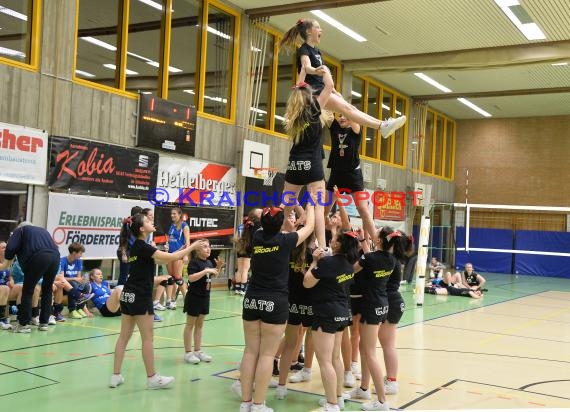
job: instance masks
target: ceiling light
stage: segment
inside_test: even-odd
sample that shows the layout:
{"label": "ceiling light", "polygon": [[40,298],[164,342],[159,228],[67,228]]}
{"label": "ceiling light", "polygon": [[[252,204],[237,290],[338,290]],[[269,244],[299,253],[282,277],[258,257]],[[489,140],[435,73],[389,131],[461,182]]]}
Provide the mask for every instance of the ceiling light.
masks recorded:
{"label": "ceiling light", "polygon": [[553,66],[568,66],[569,63],[567,62],[563,62],[561,63],[555,63],[551,65]]}
{"label": "ceiling light", "polygon": [[368,40],[349,28],[330,16],[319,10],[312,10],[311,13],[328,23],[335,28],[341,31],[350,37],[359,42],[364,42]]}
{"label": "ceiling light", "polygon": [[191,89],[184,89],[183,92],[190,94],[195,94],[195,92]]}
{"label": "ceiling light", "polygon": [[285,117],[277,115],[274,115],[274,118],[281,121],[285,121]]}
{"label": "ceiling light", "polygon": [[139,0],[139,2],[143,3],[158,10],[162,11],[162,5],[154,1],[150,0]]}
{"label": "ceiling light", "polygon": [[77,75],[90,78],[97,77],[94,74],[84,71],[77,69],[75,71],[76,75]]}
{"label": "ceiling light", "polygon": [[[129,75],[136,75],[140,74],[138,72],[127,69],[125,69],[126,74]],[[109,69],[116,70],[116,65],[112,64],[103,64],[103,66]]]}
{"label": "ceiling light", "polygon": [[26,54],[20,51],[14,50],[9,48],[1,47],[0,45],[0,54],[2,55],[6,55],[12,57],[16,57],[25,58],[26,56]]}
{"label": "ceiling light", "polygon": [[151,94],[153,93],[150,91],[142,91],[141,93],[146,95]]}
{"label": "ceiling light", "polygon": [[0,6],[0,13],[2,13],[21,20],[26,22],[29,18],[25,15],[9,8],[2,6]]}
{"label": "ceiling light", "polygon": [[[503,12],[528,40],[539,40],[546,39],[545,35],[538,26],[531,18],[518,0],[495,0],[495,3],[500,7]],[[523,21],[520,21],[522,17]]]}
{"label": "ceiling light", "polygon": [[[169,67],[168,71],[172,73],[178,73],[183,71],[184,70],[175,67],[169,66]],[[159,67],[159,63],[154,61],[149,60],[149,61],[146,62],[147,64],[157,68]]]}
{"label": "ceiling light", "polygon": [[422,73],[414,73],[414,75],[440,90],[446,93],[450,93],[453,91],[443,85],[426,75]]}
{"label": "ceiling light", "polygon": [[267,114],[267,111],[264,111],[264,110],[252,107],[250,107],[250,110],[257,113],[261,115]]}
{"label": "ceiling light", "polygon": [[486,117],[492,117],[492,115],[474,104],[468,100],[464,98],[458,98],[459,101],[473,110]]}
{"label": "ceiling light", "polygon": [[97,39],[96,38],[87,36],[88,37],[79,37],[83,40],[90,43],[106,49],[112,51],[116,51],[117,49],[116,47],[112,45]]}
{"label": "ceiling light", "polygon": [[357,92],[353,90],[351,90],[351,95],[352,95],[358,98],[362,97],[362,94]]}
{"label": "ceiling light", "polygon": [[232,39],[231,38],[231,36],[222,32],[219,31],[209,26],[207,26],[207,31],[218,36],[228,40]]}

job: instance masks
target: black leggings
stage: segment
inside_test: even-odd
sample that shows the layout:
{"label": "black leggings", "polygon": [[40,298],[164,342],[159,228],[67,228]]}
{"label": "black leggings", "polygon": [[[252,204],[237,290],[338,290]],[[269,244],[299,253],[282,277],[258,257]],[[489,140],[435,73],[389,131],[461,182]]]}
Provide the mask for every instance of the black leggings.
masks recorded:
{"label": "black leggings", "polygon": [[18,320],[20,325],[28,325],[32,317],[32,298],[36,285],[43,276],[41,288],[41,301],[40,324],[47,324],[51,314],[53,290],[52,289],[55,277],[59,271],[60,257],[59,252],[50,250],[37,253],[31,258],[22,267],[24,274],[21,302],[21,310],[18,311]]}

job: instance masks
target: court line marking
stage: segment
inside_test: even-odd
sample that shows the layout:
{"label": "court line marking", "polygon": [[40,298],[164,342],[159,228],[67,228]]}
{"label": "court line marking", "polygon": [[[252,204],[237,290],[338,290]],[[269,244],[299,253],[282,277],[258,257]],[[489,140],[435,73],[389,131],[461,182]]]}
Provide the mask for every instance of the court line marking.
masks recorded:
{"label": "court line marking", "polygon": [[526,385],[523,386],[518,389],[522,390],[526,390],[529,387],[533,386],[538,385],[549,383],[562,382],[570,382],[570,380],[568,379],[559,379],[561,380],[556,380],[544,381],[533,383]]}
{"label": "court line marking", "polygon": [[[511,328],[504,330],[507,335],[511,332],[515,332],[520,331],[527,329],[532,326],[542,323],[544,320],[548,320],[556,317],[565,312],[570,312],[570,306],[566,306],[565,308],[561,308],[546,313],[542,316],[537,319],[531,320],[526,321],[521,324]],[[501,339],[503,334],[495,334],[500,336],[491,337],[475,343],[478,345],[484,346]],[[568,343],[567,341],[563,343]]]}
{"label": "court line marking", "polygon": [[497,335],[508,337],[513,337],[525,339],[536,340],[566,344],[570,344],[570,341],[565,341],[550,339],[528,336],[518,335],[505,333],[501,333],[492,331],[486,331],[474,329],[461,328],[444,325],[437,325],[426,323],[426,326],[451,329],[455,330],[459,330],[484,334],[488,334]]}

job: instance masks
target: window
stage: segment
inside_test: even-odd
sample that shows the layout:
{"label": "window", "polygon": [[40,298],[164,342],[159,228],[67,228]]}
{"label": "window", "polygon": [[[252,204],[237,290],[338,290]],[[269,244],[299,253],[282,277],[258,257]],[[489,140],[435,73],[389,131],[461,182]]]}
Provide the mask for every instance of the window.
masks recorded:
{"label": "window", "polygon": [[286,134],[283,124],[287,101],[291,88],[295,81],[296,71],[294,67],[294,56],[284,54],[279,52],[278,57],[276,96],[274,131]]}
{"label": "window", "polygon": [[120,8],[116,0],[101,0],[96,3],[89,0],[78,0],[78,12],[77,45],[75,73],[76,78],[84,79],[107,86],[115,88],[119,88],[119,71],[115,69],[120,66],[119,46]]}
{"label": "window", "polygon": [[432,173],[432,160],[433,144],[434,120],[435,116],[432,111],[428,110],[427,115],[425,131],[423,151],[423,166],[422,170],[427,173]]}
{"label": "window", "polygon": [[437,116],[436,124],[435,137],[435,151],[434,174],[441,176],[442,174],[442,165],[444,153],[444,147],[443,142],[445,134],[445,120],[441,116]]}
{"label": "window", "polygon": [[169,65],[177,69],[177,72],[168,71],[168,88],[167,93],[168,99],[187,105],[198,106],[197,73],[199,71],[200,39],[201,32],[200,29],[201,1],[197,0],[174,0],[172,1]]}
{"label": "window", "polygon": [[[377,157],[376,150],[379,135],[378,130],[369,127],[365,127],[365,140],[364,155],[370,157],[375,158]],[[367,106],[366,111],[369,115],[375,118],[378,118],[379,107],[378,103],[380,90],[376,87],[368,87],[366,95]]]}
{"label": "window", "polygon": [[444,177],[452,179],[453,177],[455,142],[456,137],[455,132],[455,122],[450,120],[446,120],[445,150]]}
{"label": "window", "polygon": [[0,62],[4,62],[26,68],[37,68],[40,41],[39,36],[39,28],[40,24],[39,19],[41,4],[41,0],[3,0],[0,5],[0,33],[2,40],[0,46]]}
{"label": "window", "polygon": [[[406,142],[406,131],[410,120],[408,116],[406,125],[401,128],[397,130],[392,138],[394,148],[394,152],[393,163],[400,165],[404,165],[405,158]],[[396,101],[395,116],[398,117],[404,115],[408,113],[407,106],[407,100],[401,96],[397,96]]]}
{"label": "window", "polygon": [[[155,2],[154,6],[138,1],[130,1],[128,20],[128,41],[126,61],[126,90],[135,92],[139,90],[160,95],[158,82],[160,64],[162,60],[160,56],[161,28],[164,15],[164,6],[160,10],[160,1]],[[171,65],[168,69],[169,72],[178,72],[182,70]]]}
{"label": "window", "polygon": [[[352,81],[352,104],[358,109],[377,119],[385,119],[408,114],[408,100],[403,96],[394,91],[388,89],[384,86],[371,80],[353,76]],[[406,135],[407,127],[405,126],[396,131],[394,134],[386,139],[381,138],[380,131],[369,128],[363,128],[363,146],[361,149],[361,154],[370,158],[379,160],[401,166],[405,165],[406,158],[405,154],[406,142]]]}
{"label": "window", "polygon": [[[382,113],[380,117],[382,119],[387,119],[392,116],[392,110],[394,98],[393,94],[386,90],[385,89],[383,93],[382,108]],[[392,137],[386,139],[382,139],[381,146],[380,160],[391,162],[391,154],[390,145]]]}
{"label": "window", "polygon": [[236,26],[237,14],[231,14],[219,5],[215,6],[210,2],[207,7],[206,30],[206,56],[202,59],[201,84],[203,98],[200,103],[199,110],[216,116],[227,118],[231,118],[231,101],[234,94],[232,89],[233,73],[234,47],[236,47],[234,36]]}
{"label": "window", "polygon": [[250,116],[255,116],[255,126],[267,129],[271,129],[271,103],[273,71],[273,64],[275,44],[275,37],[265,31],[261,31],[263,39],[258,45],[264,48],[264,50],[252,45],[251,48],[252,58],[256,61],[258,65],[262,65],[261,73],[256,73],[256,82],[260,80],[261,84],[258,90],[255,86],[252,98],[252,106],[250,109]]}

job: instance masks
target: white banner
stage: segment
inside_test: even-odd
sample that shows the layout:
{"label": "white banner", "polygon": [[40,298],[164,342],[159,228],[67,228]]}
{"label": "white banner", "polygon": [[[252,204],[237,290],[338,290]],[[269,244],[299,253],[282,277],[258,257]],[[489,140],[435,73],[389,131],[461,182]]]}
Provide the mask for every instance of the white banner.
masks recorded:
{"label": "white banner", "polygon": [[47,133],[40,130],[0,122],[0,181],[12,182],[37,185],[46,185],[46,175],[48,151],[48,137]]}
{"label": "white banner", "polygon": [[49,193],[49,201],[47,229],[58,246],[61,256],[67,256],[69,243],[76,242],[83,244],[86,250],[83,259],[105,259],[116,258],[116,251],[119,245],[119,236],[123,218],[130,215],[131,207],[138,206],[145,208],[154,208],[146,201],[90,196],[72,195],[53,193]]}
{"label": "white banner", "polygon": [[157,191],[162,191],[160,199],[155,199],[163,203],[184,203],[194,206],[200,205],[232,207],[236,207],[236,187],[237,169],[229,166],[210,163],[205,161],[189,160],[175,157],[165,156],[161,154],[159,160],[159,168],[157,182]]}

